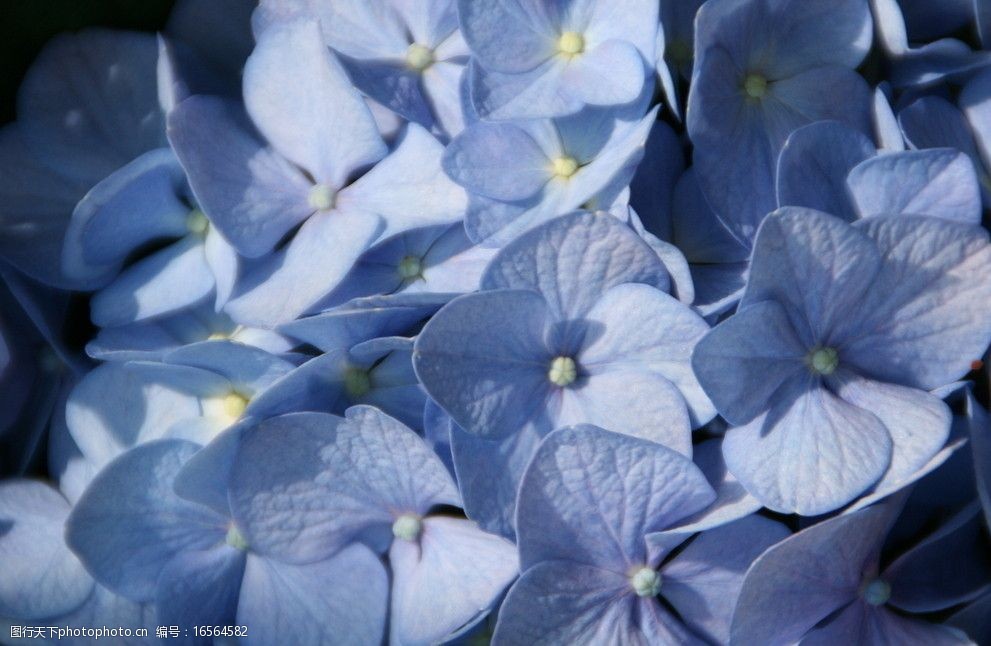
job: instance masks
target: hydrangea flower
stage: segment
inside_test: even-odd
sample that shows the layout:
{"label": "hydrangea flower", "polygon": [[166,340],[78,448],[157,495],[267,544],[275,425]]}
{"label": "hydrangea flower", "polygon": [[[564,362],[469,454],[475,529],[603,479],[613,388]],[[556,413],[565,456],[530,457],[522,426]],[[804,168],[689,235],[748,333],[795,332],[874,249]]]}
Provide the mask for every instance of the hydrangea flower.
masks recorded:
{"label": "hydrangea flower", "polygon": [[439,507],[460,505],[455,483],[441,462],[415,433],[376,409],[362,406],[348,409],[346,419],[320,414],[296,414],[274,419],[247,433],[232,475],[231,506],[246,539],[258,552],[293,563],[314,562],[365,545],[387,556],[391,572],[391,604],[385,597],[355,600],[352,612],[361,617],[389,611],[390,643],[439,643],[483,617],[517,573],[517,553],[510,542],[479,530],[474,523],[441,513]]}
{"label": "hydrangea flower", "polygon": [[261,34],[274,23],[307,16],[319,19],[323,39],[339,56],[356,87],[368,97],[392,110],[405,119],[448,136],[456,135],[464,126],[462,103],[463,73],[470,54],[459,30],[457,6],[455,0],[429,0],[411,3],[394,0],[327,2],[311,2],[303,0],[263,0],[253,19],[256,34]]}
{"label": "hydrangea flower", "polygon": [[819,120],[838,120],[866,133],[870,131],[870,88],[854,70],[870,49],[872,22],[866,0],[843,0],[825,5],[815,0],[715,0],[702,6],[696,19],[696,59],[688,103],[687,128],[695,148],[693,157],[699,183],[711,206],[742,240],[752,240],[763,217],[775,208],[775,172],[778,155],[789,134],[797,128]]}
{"label": "hydrangea flower", "polygon": [[991,288],[987,279],[991,254],[985,231],[932,218],[906,216],[871,217],[851,226],[831,216],[806,209],[784,209],[765,221],[756,243],[749,280],[737,314],[720,324],[697,346],[692,361],[698,378],[722,415],[736,427],[727,433],[723,447],[728,467],[752,494],[773,510],[813,515],[837,509],[880,480],[895,479],[927,462],[945,443],[951,422],[947,405],[926,392],[967,374],[971,361],[987,347],[991,330],[975,310]]}
{"label": "hydrangea flower", "polygon": [[[498,491],[502,532],[507,530],[518,474],[541,437],[557,427],[586,422],[657,441],[685,454],[691,454],[690,429],[709,420],[714,413],[688,366],[689,352],[709,327],[692,310],[661,290],[668,286],[668,272],[650,247],[636,233],[609,215],[582,213],[556,219],[527,233],[501,250],[482,276],[483,291],[459,297],[444,307],[424,326],[415,343],[413,366],[426,391],[465,431],[487,442],[459,450],[457,437],[453,438],[455,466],[464,452],[466,470],[474,470],[477,462],[493,462],[497,471],[515,452],[514,466],[501,477],[509,487],[484,486],[486,498]],[[466,503],[471,507],[477,496],[466,494]]]}
{"label": "hydrangea flower", "polygon": [[465,227],[470,240],[501,246],[529,229],[557,216],[582,208],[608,207],[617,199],[632,177],[656,114],[653,110],[644,117],[642,110],[619,114],[605,110],[587,109],[571,117],[556,119],[473,124],[453,140],[444,152],[443,165],[445,172],[469,193],[469,204],[465,216]]}
{"label": "hydrangea flower", "polygon": [[69,397],[65,414],[69,431],[85,457],[99,467],[131,447],[162,438],[181,438],[204,444],[243,417],[250,416],[259,405],[256,401],[261,394],[294,368],[288,361],[251,347],[226,341],[209,341],[184,346],[165,355],[162,362],[138,361],[105,363],[87,374],[75,387]]}
{"label": "hydrangea flower", "polygon": [[[173,490],[176,474],[199,446],[186,440],[170,439],[143,444],[120,456],[99,474],[76,505],[67,522],[66,539],[98,582],[136,602],[154,604],[159,622],[168,625],[249,625],[246,642],[262,644],[289,638],[302,643],[319,643],[332,634],[342,643],[372,643],[381,637],[385,616],[353,612],[364,601],[384,599],[388,587],[385,573],[373,552],[357,544],[331,558],[296,564],[276,559],[254,550],[230,515],[179,497]],[[340,581],[340,586],[323,585],[327,581]],[[190,641],[206,643],[210,639],[198,638]]]}
{"label": "hydrangea flower", "polygon": [[836,644],[841,643],[972,644],[962,632],[911,615],[948,608],[975,597],[983,589],[988,563],[974,560],[978,533],[973,504],[893,561],[882,553],[885,539],[904,502],[904,496],[896,496],[871,507],[823,521],[784,540],[761,555],[748,570],[734,615],[731,637],[733,643],[771,643]]}
{"label": "hydrangea flower", "polygon": [[[991,62],[991,55],[985,51],[973,51],[967,44],[956,38],[944,37],[953,33],[955,28],[975,20],[975,10],[979,8],[982,16],[976,23],[982,44],[987,44],[988,34],[987,7],[983,7],[983,0],[971,3],[952,0],[937,6],[916,0],[870,0],[878,31],[880,45],[892,62],[891,79],[896,86],[922,86],[931,85],[987,67]],[[913,46],[921,41],[924,45]]]}
{"label": "hydrangea flower", "polygon": [[95,29],[61,36],[48,43],[30,69],[18,93],[18,122],[5,127],[0,142],[0,189],[5,207],[0,215],[0,256],[33,278],[57,287],[87,287],[86,283],[62,273],[60,258],[69,218],[77,201],[93,186],[139,156],[165,144],[164,116],[157,91],[155,70],[158,50],[153,35]]}
{"label": "hydrangea flower", "polygon": [[587,426],[560,429],[546,437],[528,467],[521,484],[517,519],[522,577],[512,586],[500,613],[493,644],[620,643],[686,643],[725,642],[729,634],[728,620],[747,567],[764,549],[789,535],[785,527],[755,515],[700,535],[679,552],[674,552],[691,534],[662,532],[710,504],[716,496],[701,473],[686,457],[657,444]]}
{"label": "hydrangea flower", "polygon": [[654,48],[659,27],[657,3],[649,0],[630,0],[620,7],[606,0],[568,0],[552,3],[535,0],[497,0],[481,3],[470,0],[459,0],[458,7],[462,33],[472,53],[472,62],[468,69],[471,99],[476,112],[485,119],[511,119],[557,117],[578,113],[584,106],[615,106],[627,104],[652,91],[652,67],[655,60]]}
{"label": "hydrangea flower", "polygon": [[[63,272],[78,282],[100,290],[91,300],[91,319],[99,326],[120,326],[182,311],[211,296],[218,309],[224,305],[233,288],[239,268],[237,254],[191,198],[182,169],[171,150],[160,148],[144,154],[109,176],[90,190],[76,206],[66,231],[62,259]],[[175,241],[125,267],[138,251],[162,240]]]}
{"label": "hydrangea flower", "polygon": [[[0,585],[0,616],[19,625],[32,624],[83,626],[124,625],[134,628],[151,625],[155,619],[151,609],[116,595],[94,581],[78,558],[67,546],[64,537],[64,527],[71,508],[60,492],[40,482],[25,480],[9,480],[0,485],[0,524],[5,528],[0,540],[0,557],[8,571]],[[120,643],[139,644],[141,639],[133,638]]]}
{"label": "hydrangea flower", "polygon": [[[237,322],[269,327],[304,314],[337,286],[361,254],[376,240],[414,227],[452,222],[460,218],[462,202],[457,188],[439,171],[441,144],[419,126],[411,124],[390,155],[369,111],[332,53],[324,46],[317,23],[293,21],[266,29],[245,66],[244,97],[249,123],[238,106],[219,98],[193,97],[183,102],[169,115],[170,140],[189,177],[194,194],[211,221],[243,256],[260,259],[248,269],[227,310]],[[313,271],[325,277],[320,281],[307,280]],[[322,251],[328,243],[337,251],[331,255]],[[298,227],[283,247],[280,241]],[[375,165],[355,180],[355,175]]]}

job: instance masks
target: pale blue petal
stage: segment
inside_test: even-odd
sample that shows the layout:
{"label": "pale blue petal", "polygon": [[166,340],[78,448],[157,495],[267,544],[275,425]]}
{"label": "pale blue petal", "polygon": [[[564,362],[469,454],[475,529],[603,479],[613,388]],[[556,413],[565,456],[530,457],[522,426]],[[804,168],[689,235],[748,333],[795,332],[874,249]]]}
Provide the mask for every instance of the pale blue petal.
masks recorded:
{"label": "pale blue petal", "polygon": [[430,396],[439,404],[467,431],[491,438],[502,437],[517,430],[541,411],[553,385],[546,375],[553,357],[544,340],[545,330],[549,324],[548,306],[537,293],[519,290],[499,290],[462,296],[450,302],[424,326],[415,343],[414,362],[416,373]]}
{"label": "pale blue petal", "polygon": [[886,154],[863,162],[851,171],[847,180],[853,202],[860,217],[906,213],[931,216],[971,224],[980,224],[982,210],[981,190],[973,164],[966,154],[952,149],[931,149],[927,150]]}
{"label": "pale blue petal", "polygon": [[343,646],[362,646],[381,642],[387,617],[388,597],[388,576],[385,568],[371,551],[359,544],[346,548],[335,557],[306,565],[293,565],[267,559],[253,557],[248,560],[238,606],[237,623],[248,626],[248,636],[241,641],[250,646],[264,646],[279,643],[314,644],[331,644]]}
{"label": "pale blue petal", "polygon": [[845,402],[823,387],[811,376],[791,380],[778,394],[771,409],[747,424],[729,430],[724,438],[723,451],[727,466],[751,494],[772,510],[805,515],[815,515],[834,510],[851,501],[878,481],[885,473],[891,461],[892,439],[883,422],[870,412]]}
{"label": "pale blue petal", "polygon": [[779,206],[802,206],[832,214],[847,220],[853,220],[855,216],[846,189],[847,176],[852,168],[875,154],[876,148],[865,135],[841,123],[833,121],[822,121],[800,128],[790,135],[780,153],[777,169],[777,200]]}
{"label": "pale blue petal", "polygon": [[430,644],[442,642],[462,627],[486,615],[518,573],[518,560],[515,546],[506,539],[481,531],[473,522],[438,516],[424,519],[421,533],[417,541],[394,540],[389,552],[389,561],[393,578],[392,585],[390,631],[392,644]]}
{"label": "pale blue petal", "polygon": [[239,106],[233,102],[214,97],[194,96],[182,103],[169,114],[169,139],[186,172],[197,200],[214,225],[239,252],[248,257],[262,256],[272,250],[287,232],[311,215],[315,210],[307,201],[312,184],[300,171],[261,141]]}
{"label": "pale blue petal", "polygon": [[592,307],[599,296],[611,287],[624,283],[643,283],[664,290],[670,285],[667,271],[652,249],[631,229],[612,217],[602,217],[586,212],[558,218],[529,232],[503,248],[488,266],[482,282],[483,289],[531,289],[543,295],[552,313],[563,320],[582,317]]}
{"label": "pale blue petal", "polygon": [[261,36],[244,69],[245,106],[259,130],[280,153],[312,174],[317,181],[339,189],[351,173],[383,158],[388,150],[361,96],[351,84],[344,69],[324,44],[317,22],[287,22],[268,29]]}
{"label": "pale blue petal", "polygon": [[654,443],[613,433],[591,426],[580,426],[555,431],[544,440],[527,469],[520,487],[517,521],[521,566],[524,570],[544,561],[562,559],[624,573],[632,566],[646,563],[645,534],[662,530],[712,503],[716,496],[700,471],[684,456]]}
{"label": "pale blue petal", "polygon": [[4,564],[5,574],[0,580],[0,616],[23,621],[46,619],[71,612],[81,605],[93,591],[94,582],[78,559],[68,548],[63,537],[64,525],[70,510],[69,504],[58,492],[43,483],[25,480],[6,480],[0,487],[0,559]]}
{"label": "pale blue petal", "polygon": [[97,477],[76,505],[67,522],[66,541],[98,581],[115,591],[134,600],[145,601],[154,599],[159,575],[173,557],[187,550],[205,549],[222,541],[226,531],[226,519],[209,509],[181,499],[172,490],[173,479],[183,464],[199,447],[192,443],[179,440],[164,440],[133,449],[106,467]]}

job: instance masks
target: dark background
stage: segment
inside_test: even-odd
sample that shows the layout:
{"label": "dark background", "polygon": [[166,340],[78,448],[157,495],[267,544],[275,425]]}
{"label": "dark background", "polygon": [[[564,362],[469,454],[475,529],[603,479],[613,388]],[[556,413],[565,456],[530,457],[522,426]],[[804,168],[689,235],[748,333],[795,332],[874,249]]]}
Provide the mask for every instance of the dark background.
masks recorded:
{"label": "dark background", "polygon": [[59,32],[75,31],[88,26],[99,26],[154,31],[161,29],[175,0],[0,0],[0,124],[14,120],[16,91],[28,67],[47,40]]}

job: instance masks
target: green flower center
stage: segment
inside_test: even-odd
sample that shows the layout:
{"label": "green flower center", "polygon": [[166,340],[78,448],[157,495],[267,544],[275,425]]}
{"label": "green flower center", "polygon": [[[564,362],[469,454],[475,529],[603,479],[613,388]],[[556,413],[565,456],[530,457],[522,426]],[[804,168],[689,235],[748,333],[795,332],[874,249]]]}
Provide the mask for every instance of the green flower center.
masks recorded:
{"label": "green flower center", "polygon": [[652,597],[657,596],[661,587],[661,575],[656,571],[648,567],[643,567],[638,569],[629,577],[630,585],[638,596],[643,597]]}
{"label": "green flower center", "polygon": [[200,235],[205,234],[209,227],[209,221],[204,212],[197,208],[190,211],[186,218],[186,226],[188,231],[193,234]]}
{"label": "green flower center", "polygon": [[435,61],[434,54],[431,49],[418,43],[412,43],[408,48],[406,54],[406,64],[412,71],[421,72],[432,65]]}
{"label": "green flower center", "polygon": [[350,368],[345,372],[344,381],[345,391],[350,397],[355,398],[363,396],[371,390],[371,382],[369,374],[367,370],[359,368]]}
{"label": "green flower center", "polygon": [[226,535],[225,541],[227,545],[239,550],[244,551],[248,549],[249,545],[245,537],[241,533],[235,525],[231,524]]}
{"label": "green flower center", "polygon": [[582,53],[585,47],[584,37],[579,33],[571,31],[563,32],[558,41],[558,52],[566,56],[575,56]]}
{"label": "green flower center", "polygon": [[223,410],[226,415],[235,420],[241,417],[248,405],[250,399],[237,392],[231,392],[223,398]]}
{"label": "green flower center", "polygon": [[891,589],[890,584],[880,579],[874,579],[863,588],[862,596],[865,602],[873,606],[879,606],[885,604],[890,599],[891,593]]}
{"label": "green flower center", "polygon": [[764,76],[757,74],[749,74],[744,81],[744,92],[751,98],[756,99],[760,99],[764,97],[767,91],[768,85],[768,81]]}
{"label": "green flower center", "polygon": [[839,356],[836,349],[829,347],[823,347],[812,351],[808,356],[807,361],[810,368],[815,372],[821,375],[827,376],[833,373],[839,365]]}
{"label": "green flower center", "polygon": [[317,210],[325,211],[333,208],[336,200],[336,193],[334,189],[325,184],[316,184],[310,190],[308,197],[308,202],[311,207]]}
{"label": "green flower center", "polygon": [[397,538],[407,541],[415,541],[419,536],[422,529],[422,520],[418,515],[409,513],[398,516],[392,526],[393,535]]}
{"label": "green flower center", "polygon": [[554,384],[560,387],[566,387],[570,385],[577,379],[578,373],[577,366],[573,358],[566,356],[560,356],[553,359],[548,372],[548,379]]}
{"label": "green flower center", "polygon": [[577,171],[579,167],[577,160],[569,156],[563,156],[552,161],[552,172],[557,178],[567,179],[573,176]]}
{"label": "green flower center", "polygon": [[398,272],[402,278],[407,280],[420,277],[422,270],[422,263],[420,258],[411,255],[403,258],[398,265]]}

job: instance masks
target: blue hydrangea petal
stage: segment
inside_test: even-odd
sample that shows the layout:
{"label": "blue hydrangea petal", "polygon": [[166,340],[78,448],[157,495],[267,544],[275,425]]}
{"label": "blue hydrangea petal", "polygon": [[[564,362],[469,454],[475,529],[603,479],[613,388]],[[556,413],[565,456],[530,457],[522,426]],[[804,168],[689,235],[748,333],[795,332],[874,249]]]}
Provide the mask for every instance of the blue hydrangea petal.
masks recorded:
{"label": "blue hydrangea petal", "polygon": [[785,207],[766,220],[756,242],[747,287],[740,307],[765,300],[775,300],[785,306],[798,336],[810,348],[816,344],[831,342],[836,326],[850,319],[850,313],[857,310],[858,304],[875,281],[881,269],[882,258],[876,246],[870,238],[837,218],[808,209],[797,207]]}
{"label": "blue hydrangea petal", "polygon": [[338,53],[355,87],[371,99],[384,106],[406,120],[426,128],[433,128],[434,120],[430,104],[425,95],[422,83],[423,73],[410,68],[403,59],[381,60],[358,59],[350,58]]}
{"label": "blue hydrangea petal", "polygon": [[428,394],[450,414],[465,430],[486,437],[501,437],[522,427],[542,408],[553,386],[547,375],[552,357],[544,342],[545,329],[549,322],[548,306],[537,293],[519,290],[499,290],[462,296],[450,302],[426,324],[416,340],[414,352],[414,368]]}
{"label": "blue hydrangea petal", "polygon": [[189,344],[163,355],[163,362],[183,365],[210,371],[223,376],[241,393],[252,397],[267,388],[280,378],[295,368],[294,364],[264,350],[230,340],[215,340]]}
{"label": "blue hydrangea petal", "polygon": [[948,443],[927,462],[914,472],[909,473],[900,479],[887,476],[883,477],[870,491],[848,507],[847,512],[859,510],[910,486],[940,468],[943,464],[948,462],[961,449],[967,444],[966,438],[961,435],[953,434]]}
{"label": "blue hydrangea petal", "polygon": [[499,0],[489,3],[480,3],[469,0],[459,0],[458,7],[461,29],[465,39],[471,48],[473,56],[488,70],[510,73],[519,73],[531,70],[555,54],[556,30],[559,26],[550,23],[545,16],[543,20],[538,19],[543,9],[536,3],[527,1],[522,3]]}
{"label": "blue hydrangea petal", "polygon": [[300,2],[296,0],[266,0],[252,16],[252,29],[257,39],[269,29],[282,23],[299,21],[305,19],[318,19],[323,36],[328,45],[352,57],[376,58],[397,57],[404,53],[408,29],[401,19],[402,15],[395,3],[370,3],[359,0],[343,0],[332,3],[316,2]]}
{"label": "blue hydrangea petal", "polygon": [[646,562],[645,534],[662,530],[712,503],[716,496],[700,471],[684,456],[654,443],[609,432],[593,426],[580,426],[558,430],[547,436],[528,467],[521,484],[517,513],[517,526],[522,569],[548,560],[563,559],[625,573],[629,567]]}
{"label": "blue hydrangea petal", "polygon": [[940,399],[928,393],[911,388],[870,380],[840,369],[830,381],[833,391],[845,401],[870,412],[881,420],[892,439],[892,452],[891,461],[885,474],[875,485],[875,489],[883,489],[905,481],[922,468],[943,448],[949,436],[952,416],[948,406]]}
{"label": "blue hydrangea petal", "polygon": [[505,539],[482,531],[469,521],[438,516],[425,518],[418,541],[394,540],[389,552],[389,561],[393,576],[390,620],[391,642],[399,644],[441,643],[463,626],[487,614],[518,573],[518,560],[515,546]]}
{"label": "blue hydrangea petal", "polygon": [[155,36],[145,33],[92,29],[75,34],[64,34],[48,43],[28,72],[18,94],[19,123],[31,147],[62,173],[94,184],[144,152],[164,145],[163,116],[158,101],[155,69],[158,53]]}
{"label": "blue hydrangea petal", "polygon": [[206,549],[192,550],[179,553],[164,567],[159,577],[155,600],[158,621],[167,625],[191,626],[214,625],[234,625],[239,595],[247,557],[245,552],[223,543]]}
{"label": "blue hydrangea petal", "polygon": [[86,375],[69,395],[65,415],[69,430],[84,455],[95,464],[103,465],[132,446],[162,437],[178,422],[196,419],[202,415],[200,396],[222,393],[229,388],[228,382],[218,375],[192,368],[144,363],[106,363]]}
{"label": "blue hydrangea petal", "polygon": [[197,306],[173,315],[152,320],[118,327],[102,328],[86,346],[87,354],[94,359],[119,361],[136,360],[160,360],[165,353],[186,344],[208,340],[213,335],[220,335],[277,354],[288,351],[292,346],[291,342],[275,332],[245,327],[239,328],[225,315],[216,312],[212,304],[205,301]]}
{"label": "blue hydrangea petal", "polygon": [[540,563],[525,572],[511,589],[501,609],[493,643],[497,645],[524,643],[674,643],[700,646],[703,642],[653,599],[640,599],[633,594],[625,574],[579,564],[563,562]]}
{"label": "blue hydrangea petal", "polygon": [[91,319],[99,326],[120,326],[183,310],[193,305],[213,292],[216,285],[214,277],[206,258],[203,240],[194,236],[188,236],[129,267],[109,285],[96,294],[91,301]]}
{"label": "blue hydrangea petal", "polygon": [[777,175],[777,199],[779,206],[802,206],[832,214],[847,220],[853,220],[855,216],[846,189],[847,176],[852,168],[875,154],[876,148],[865,135],[840,122],[825,121],[811,124],[798,129],[789,136],[778,158]]}
{"label": "blue hydrangea petal", "polygon": [[564,70],[561,76],[562,84],[579,94],[585,104],[600,106],[620,105],[629,103],[637,99],[644,87],[645,77],[644,59],[632,43],[621,40],[608,40],[572,61]]}
{"label": "blue hydrangea petal", "polygon": [[457,182],[474,193],[495,199],[510,201],[526,199],[536,194],[553,178],[552,162],[534,139],[522,128],[512,123],[491,123],[481,122],[468,128],[453,140],[444,152],[443,169]]}
{"label": "blue hydrangea petal", "polygon": [[[66,249],[63,255],[64,272],[95,287],[101,277],[120,267],[128,256],[143,246],[160,239],[177,238],[187,235],[186,219],[190,209],[181,199],[185,183],[181,168],[170,148],[159,148],[145,153],[106,178],[90,190],[76,206],[67,232]],[[134,217],[137,209],[141,217]]]}
{"label": "blue hydrangea petal", "polygon": [[466,70],[468,89],[473,110],[483,119],[495,120],[532,119],[574,114],[582,109],[583,103],[576,94],[562,91],[561,76],[568,63],[555,57],[524,73],[508,74],[483,69],[481,65],[473,61]]}
{"label": "blue hydrangea petal", "polygon": [[927,537],[902,554],[884,571],[883,578],[891,584],[891,605],[906,612],[919,613],[939,611],[973,600],[989,589],[988,581],[991,576],[991,559],[988,555],[983,538],[985,525],[979,504],[972,504],[955,514]]}
{"label": "blue hydrangea petal", "polygon": [[292,22],[272,27],[262,34],[244,69],[244,93],[245,105],[255,124],[268,141],[287,158],[311,173],[316,180],[337,189],[343,186],[348,175],[360,168],[378,161],[387,154],[387,148],[363,99],[351,83],[341,65],[328,50],[316,22]]}
{"label": "blue hydrangea petal", "polygon": [[[959,102],[960,108],[970,125],[973,136],[982,160],[991,159],[991,135],[988,130],[991,125],[991,90],[989,86],[991,82],[991,73],[984,72],[977,75],[966,84],[960,93]],[[975,166],[982,167],[974,156]],[[967,149],[961,148],[965,152],[972,152]]]}
{"label": "blue hydrangea petal", "polygon": [[248,257],[258,257],[270,252],[286,233],[313,213],[314,209],[307,201],[312,184],[300,171],[263,143],[254,132],[241,107],[230,101],[214,97],[194,96],[181,103],[169,114],[169,139],[188,176],[190,185],[200,205],[208,215],[212,223],[240,253]]}
{"label": "blue hydrangea petal", "polygon": [[182,465],[199,447],[192,443],[180,440],[162,440],[133,449],[110,464],[95,479],[69,516],[66,527],[66,541],[98,581],[115,591],[134,600],[146,601],[154,598],[159,575],[173,557],[186,550],[205,549],[222,541],[226,532],[226,519],[207,508],[181,499],[172,490],[173,479]]}
{"label": "blue hydrangea petal", "polygon": [[882,503],[852,514],[840,516],[821,522],[790,537],[764,552],[749,569],[740,594],[731,629],[731,642],[736,643],[784,643],[798,640],[821,620],[857,598],[864,573],[864,568],[876,564],[885,535],[901,509],[900,500],[889,499]]}
{"label": "blue hydrangea petal", "polygon": [[750,494],[745,489],[726,467],[722,454],[722,439],[712,439],[693,446],[693,460],[706,477],[716,492],[717,498],[710,506],[683,520],[665,532],[687,535],[721,526],[747,516],[762,508],[760,502]]}
{"label": "blue hydrangea petal", "polygon": [[867,639],[873,644],[883,640],[889,643],[923,643],[934,646],[962,646],[972,644],[972,640],[959,630],[946,626],[932,623],[912,617],[907,617],[883,608],[874,612],[873,622],[868,623],[869,631]]}
{"label": "blue hydrangea petal", "polygon": [[910,147],[917,149],[938,148],[955,148],[966,153],[979,165],[979,157],[973,133],[962,111],[943,97],[936,96],[923,96],[898,111],[898,122]]}
{"label": "blue hydrangea petal", "polygon": [[463,191],[446,177],[441,167],[441,159],[444,149],[436,139],[420,126],[412,124],[407,127],[396,149],[362,177],[341,191],[338,197],[338,208],[344,211],[354,210],[377,214],[385,220],[385,227],[379,234],[381,238],[418,227],[456,222],[463,217],[466,201]]}
{"label": "blue hydrangea petal", "polygon": [[250,626],[246,643],[259,646],[284,642],[304,644],[331,643],[347,646],[358,646],[381,642],[387,617],[388,597],[388,575],[385,568],[373,552],[361,545],[351,545],[332,558],[304,565],[294,565],[263,558],[249,557],[238,605],[237,624]]}
{"label": "blue hydrangea petal", "polygon": [[691,422],[684,399],[676,386],[665,377],[633,367],[618,367],[589,375],[578,386],[566,389],[561,394],[560,410],[553,417],[553,426],[559,427],[577,424],[589,424],[605,428],[615,432],[655,442],[687,456],[691,455]]}
{"label": "blue hydrangea petal", "polygon": [[67,613],[79,607],[93,591],[94,582],[79,560],[68,548],[63,537],[64,525],[70,510],[69,503],[56,491],[43,483],[24,480],[6,480],[0,488],[0,558],[5,564],[6,573],[0,582],[0,615],[21,621],[53,617]]}
{"label": "blue hydrangea petal", "polygon": [[[378,237],[383,225],[382,218],[368,213],[334,211],[315,215],[305,222],[288,245],[261,261],[243,276],[241,286],[234,298],[227,303],[225,310],[233,319],[243,324],[266,328],[271,328],[293,320],[310,310],[340,283],[365,249]],[[321,275],[321,281],[309,280],[312,275]],[[337,249],[337,253],[331,254],[325,253],[328,248]]]}
{"label": "blue hydrangea petal", "polygon": [[696,51],[702,55],[712,45],[724,46],[735,59],[748,66],[758,62],[771,66],[769,70],[776,77],[790,76],[804,70],[827,65],[838,65],[850,68],[857,67],[870,50],[873,33],[870,10],[864,0],[843,0],[828,7],[812,2],[795,3],[784,0],[766,0],[762,2],[742,2],[738,0],[722,0],[699,9],[696,19]]}
{"label": "blue hydrangea petal", "polygon": [[886,471],[891,461],[892,440],[883,422],[870,412],[841,400],[810,376],[789,381],[775,397],[776,402],[768,411],[745,425],[733,428],[724,436],[723,451],[727,466],[752,494],[766,506],[777,511],[813,516],[833,510],[851,501],[878,481]]}
{"label": "blue hydrangea petal", "polygon": [[[669,277],[663,265],[651,248],[632,230],[614,218],[584,212],[558,218],[521,236],[501,250],[488,267],[482,281],[482,289],[532,289],[543,295],[552,312],[563,320],[582,317],[593,305],[600,295],[613,286],[624,283],[643,283],[664,290],[669,286]],[[597,268],[594,273],[588,270],[592,267]]]}
{"label": "blue hydrangea petal", "polygon": [[215,310],[220,311],[232,294],[240,271],[240,262],[236,250],[223,236],[216,228],[209,228],[204,239],[204,249],[205,259],[214,278],[215,288]]}
{"label": "blue hydrangea petal", "polygon": [[90,187],[87,182],[65,177],[44,165],[40,159],[30,151],[17,124],[8,124],[0,130],[0,199],[4,205],[0,220],[0,257],[29,276],[45,284],[64,288],[80,286],[63,273],[61,260],[65,235],[75,205]]}
{"label": "blue hydrangea petal", "polygon": [[444,466],[416,434],[402,424],[371,407],[359,406],[348,409],[346,420],[324,414],[298,413],[267,420],[247,432],[232,472],[230,498],[236,521],[255,551],[295,563],[304,563],[326,558],[357,539],[384,550],[392,539],[392,523],[400,513],[425,514],[434,504],[458,505],[460,501],[454,484]]}
{"label": "blue hydrangea petal", "polygon": [[860,217],[876,215],[905,213],[931,216],[971,224],[980,224],[982,210],[980,185],[972,163],[966,154],[952,149],[931,149],[927,150],[887,154],[865,161],[852,169],[847,180],[853,202]]}
{"label": "blue hydrangea petal", "polygon": [[455,424],[451,430],[451,445],[452,457],[466,515],[480,525],[484,530],[515,540],[516,504],[520,481],[542,438],[541,432],[535,424],[530,424],[503,438],[485,438],[465,431]]}
{"label": "blue hydrangea petal", "polygon": [[315,315],[302,318],[282,325],[279,329],[287,335],[313,345],[325,352],[349,348],[362,341],[372,338],[410,332],[417,324],[427,319],[456,295],[450,294],[415,293],[358,298]]}
{"label": "blue hydrangea petal", "polygon": [[875,139],[879,148],[887,151],[900,152],[906,149],[905,139],[892,108],[886,91],[886,83],[875,88],[872,115]]}
{"label": "blue hydrangea petal", "polygon": [[953,382],[968,372],[972,361],[982,355],[991,338],[991,321],[986,321],[974,310],[991,297],[991,246],[986,233],[979,228],[927,217],[901,215],[894,217],[876,217],[860,221],[856,226],[872,238],[885,259],[881,272],[874,279],[867,302],[871,303],[843,333],[855,338],[842,347],[851,364],[877,379],[928,390]]}
{"label": "blue hydrangea petal", "polygon": [[808,350],[799,339],[784,307],[773,301],[764,301],[742,308],[734,315],[718,325],[697,344],[692,355],[692,366],[699,381],[719,412],[731,423],[745,424],[769,407],[776,400],[776,394],[788,383],[804,374],[807,369],[802,361]]}
{"label": "blue hydrangea petal", "polygon": [[695,632],[717,643],[728,643],[733,613],[746,572],[752,562],[768,548],[789,536],[787,527],[755,514],[723,526],[703,532],[660,570],[662,578],[661,594],[678,612],[683,621]]}
{"label": "blue hydrangea petal", "polygon": [[872,643],[866,641],[871,631],[871,624],[877,611],[870,609],[867,604],[855,601],[818,626],[814,627],[802,638],[801,643],[822,646],[840,643]]}
{"label": "blue hydrangea petal", "polygon": [[224,516],[231,514],[228,498],[228,487],[231,471],[237,457],[241,439],[245,430],[255,423],[254,419],[246,418],[222,431],[185,462],[176,475],[173,486],[175,493],[185,500],[205,506]]}
{"label": "blue hydrangea petal", "polygon": [[662,292],[648,285],[638,284],[624,284],[609,288],[587,314],[586,319],[592,327],[601,327],[601,333],[584,346],[581,354],[583,366],[594,372],[621,367],[648,370],[667,379],[677,387],[691,413],[693,428],[700,426],[715,416],[715,409],[700,385],[690,365],[691,355],[696,345],[709,330],[708,324],[688,307]]}

